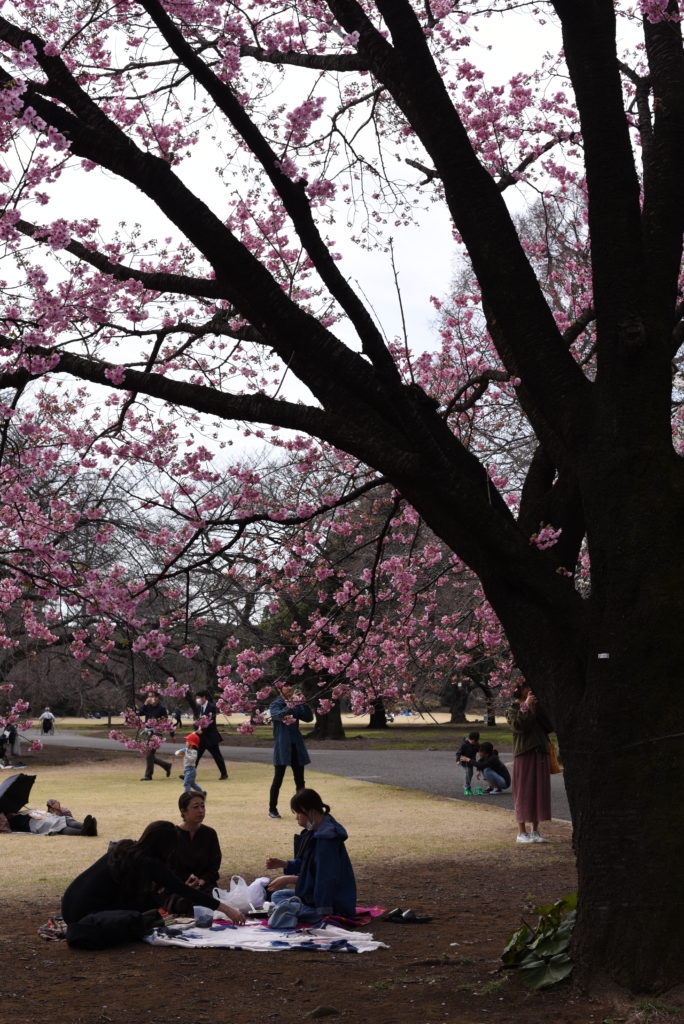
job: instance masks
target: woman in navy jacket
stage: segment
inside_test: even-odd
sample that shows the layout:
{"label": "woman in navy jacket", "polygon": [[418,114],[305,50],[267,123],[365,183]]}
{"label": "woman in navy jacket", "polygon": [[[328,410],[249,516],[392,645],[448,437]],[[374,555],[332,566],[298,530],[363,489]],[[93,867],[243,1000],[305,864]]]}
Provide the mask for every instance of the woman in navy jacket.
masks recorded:
{"label": "woman in navy jacket", "polygon": [[282,868],[286,873],[272,880],[266,891],[281,894],[278,899],[293,895],[298,896],[305,905],[315,909],[321,917],[330,914],[353,918],[356,912],[356,884],[353,870],[345,845],[348,835],[344,827],[331,816],[329,806],[323,803],[318,793],[311,789],[302,789],[291,799],[291,808],[303,830],[295,839],[295,857],[287,861],[276,858],[267,859],[267,868]]}
{"label": "woman in navy jacket", "polygon": [[269,796],[269,818],[280,818],[277,806],[280,789],[288,766],[292,768],[296,791],[305,788],[304,767],[310,763],[310,758],[299,729],[299,721],[310,722],[314,719],[313,710],[305,703],[292,700],[295,690],[291,684],[285,683],[280,686],[280,694],[269,705],[269,714],[272,722],[274,738],[273,754],[274,774]]}

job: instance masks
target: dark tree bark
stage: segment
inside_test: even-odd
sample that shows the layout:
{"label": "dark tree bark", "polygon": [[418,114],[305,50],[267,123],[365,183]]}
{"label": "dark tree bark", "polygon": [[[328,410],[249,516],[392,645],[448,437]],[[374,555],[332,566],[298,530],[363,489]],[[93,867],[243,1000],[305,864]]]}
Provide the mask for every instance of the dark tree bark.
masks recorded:
{"label": "dark tree bark", "polygon": [[469,689],[464,686],[460,686],[453,684],[448,684],[444,692],[444,699],[450,715],[450,720],[451,724],[466,722],[466,714],[465,714],[469,696]]}
{"label": "dark tree bark", "polygon": [[389,727],[386,710],[383,700],[379,698],[373,701],[367,729],[385,729]]}
{"label": "dark tree bark", "polygon": [[314,709],[315,723],[311,731],[308,735],[312,740],[345,740],[345,734],[339,702],[335,702],[333,707],[327,714],[320,714],[315,709],[317,699],[321,694],[322,688],[318,683],[327,677],[322,674],[317,676],[306,676],[301,678],[301,689],[310,706]]}
{"label": "dark tree bark", "polygon": [[332,740],[341,741],[345,739],[345,731],[342,721],[340,708],[337,702],[332,710],[324,715],[322,715],[315,711],[315,725],[307,737],[313,740]]}

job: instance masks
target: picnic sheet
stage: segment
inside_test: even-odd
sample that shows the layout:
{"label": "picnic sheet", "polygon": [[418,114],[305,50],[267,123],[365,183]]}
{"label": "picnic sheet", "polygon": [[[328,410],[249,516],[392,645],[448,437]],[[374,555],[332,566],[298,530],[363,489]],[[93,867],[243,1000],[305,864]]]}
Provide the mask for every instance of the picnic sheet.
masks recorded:
{"label": "picnic sheet", "polygon": [[193,924],[187,925],[174,925],[158,928],[143,938],[151,945],[237,949],[267,952],[295,949],[360,953],[388,947],[368,933],[353,932],[334,925],[325,923],[315,928],[282,931],[269,928],[257,922],[250,922],[238,928],[215,923],[211,928],[199,928]]}

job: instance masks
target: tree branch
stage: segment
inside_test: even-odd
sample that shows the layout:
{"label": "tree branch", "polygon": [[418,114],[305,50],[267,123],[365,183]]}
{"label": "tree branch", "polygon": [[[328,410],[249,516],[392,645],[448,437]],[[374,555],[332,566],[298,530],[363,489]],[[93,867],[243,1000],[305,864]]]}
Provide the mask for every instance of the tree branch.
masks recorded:
{"label": "tree branch", "polygon": [[392,46],[379,34],[355,0],[328,0],[329,6],[346,30],[359,32],[357,48],[368,61],[374,75],[386,86],[425,146],[442,181],[450,211],[468,249],[484,297],[516,357],[515,371],[503,359],[509,371],[521,376],[541,409],[560,435],[572,443],[574,425],[583,419],[589,394],[587,381],[562,342],[556,325],[496,183],[477,159],[462,123],[431,57],[421,26],[408,0],[376,0],[376,4],[391,32]]}
{"label": "tree branch", "polygon": [[[382,396],[376,376],[363,358],[340,343],[316,318],[296,305],[262,265],[197,196],[192,193],[173,172],[166,161],[141,151],[86,95],[59,58],[45,56],[42,40],[29,33],[23,33],[0,17],[0,36],[18,48],[28,40],[36,47],[37,58],[50,78],[52,93],[77,113],[73,114],[29,89],[23,94],[23,107],[32,106],[46,123],[51,124],[69,140],[73,154],[90,159],[136,185],[175,224],[215,268],[218,288],[223,297],[231,302],[322,403],[342,410],[352,394],[357,400],[365,395],[371,405],[381,404],[389,415],[399,417],[395,396]],[[12,76],[0,67],[0,86],[14,82]]]}
{"label": "tree branch", "polygon": [[[131,280],[141,283],[147,290],[182,294],[191,297],[199,297],[216,299],[225,297],[220,286],[215,279],[204,279],[171,273],[141,271],[113,262],[106,256],[73,239],[64,249],[79,260],[112,277],[116,280]],[[38,242],[42,241],[49,231],[22,219],[15,224],[17,230]]]}
{"label": "tree branch", "polygon": [[621,79],[616,54],[614,5],[610,0],[553,0],[553,5],[561,21],[565,54],[576,97],[583,135],[589,206],[589,224],[592,243],[592,267],[598,328],[604,343],[604,353],[627,340],[636,345],[643,341],[644,285],[646,278],[641,241],[639,186],[623,103]]}
{"label": "tree branch", "polygon": [[[644,151],[644,185],[643,226],[649,271],[649,281],[656,303],[667,309],[674,309],[682,258],[682,238],[684,231],[684,198],[682,194],[682,168],[684,164],[684,57],[678,5],[671,4],[670,9],[677,19],[654,24],[644,17],[644,29],[653,95],[653,129],[650,144]],[[669,348],[669,336],[665,342]]]}
{"label": "tree branch", "polygon": [[331,293],[348,315],[360,338],[364,352],[375,367],[379,375],[397,391],[400,381],[397,369],[372,318],[341,273],[315,223],[305,189],[306,182],[294,182],[281,170],[279,158],[247,113],[230,86],[219,80],[195,52],[174,24],[158,0],[140,0],[169,46],[199,83],[203,86],[261,164],[281,199],[297,233],[319,274]]}
{"label": "tree branch", "polygon": [[240,55],[252,58],[263,63],[269,63],[322,71],[341,72],[362,71],[369,70],[359,54],[320,54],[302,53],[294,51],[266,51],[260,47],[242,43],[240,47]]}

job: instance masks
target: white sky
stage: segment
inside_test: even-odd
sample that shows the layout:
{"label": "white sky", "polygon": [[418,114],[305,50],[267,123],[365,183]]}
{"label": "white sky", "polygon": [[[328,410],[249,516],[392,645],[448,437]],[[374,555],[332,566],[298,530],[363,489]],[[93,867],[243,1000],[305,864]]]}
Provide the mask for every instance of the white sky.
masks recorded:
{"label": "white sky", "polygon": [[[435,315],[429,296],[445,297],[455,272],[456,251],[451,234],[451,226],[443,203],[437,203],[420,213],[418,226],[393,230],[394,254],[411,350],[420,351],[435,345],[432,324]],[[156,208],[130,185],[98,170],[88,173],[73,167],[63,175],[53,193],[54,197],[46,211],[36,211],[36,217],[96,217],[101,221],[103,239],[122,221],[142,223],[144,237],[162,238],[176,233],[175,229]],[[503,84],[516,72],[537,67],[544,52],[558,47],[557,30],[552,26],[532,32],[530,16],[524,12],[509,13],[504,21],[498,16],[484,22],[481,34],[492,40],[492,50],[476,41],[468,58],[485,69],[489,84]],[[353,284],[358,283],[386,335],[401,335],[401,321],[390,257],[380,250],[364,251],[345,239],[346,212],[340,214],[335,242],[343,257],[340,267]],[[215,159],[200,146],[179,167],[180,176],[221,216],[227,215],[224,188],[213,173]],[[403,165],[401,175],[409,180],[420,181],[420,172]],[[507,202],[523,201],[514,188],[506,192]],[[345,338],[345,326],[340,324],[334,331],[354,345],[353,337]],[[429,185],[418,193],[429,199]]]}
{"label": "white sky", "polygon": [[[393,233],[395,258],[412,348],[421,349],[430,344],[430,325],[433,313],[429,300],[431,295],[444,296],[454,273],[455,248],[444,204],[436,204],[420,214],[420,226],[396,229]],[[162,237],[176,233],[175,229],[151,203],[128,184],[96,171],[87,173],[74,169],[63,176],[55,192],[57,204],[49,207],[51,216],[99,217],[103,235],[121,220],[141,222],[144,235]],[[530,32],[531,17],[523,11],[508,13],[504,21],[498,15],[486,21],[473,46],[472,60],[483,67],[492,84],[504,83],[517,71],[538,67],[545,50],[558,43],[555,26]],[[365,252],[346,240],[344,228],[333,237],[343,256],[342,271],[353,281],[358,280],[388,334],[400,334],[401,326],[390,259],[380,251]],[[225,190],[213,173],[214,160],[206,158],[201,145],[178,168],[180,175],[220,215],[225,216]],[[404,166],[400,173],[409,180],[420,181],[420,172]],[[485,32],[493,44],[491,50],[479,43],[478,37]],[[506,192],[506,201],[516,203],[515,189]],[[339,216],[339,226],[344,225],[346,215]],[[420,193],[429,197],[429,185]]]}

